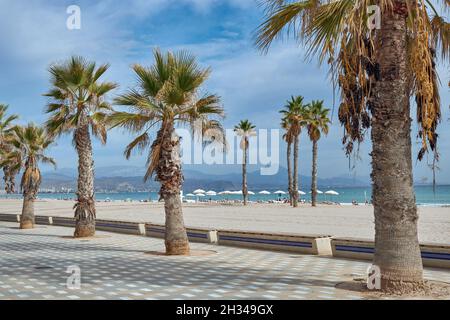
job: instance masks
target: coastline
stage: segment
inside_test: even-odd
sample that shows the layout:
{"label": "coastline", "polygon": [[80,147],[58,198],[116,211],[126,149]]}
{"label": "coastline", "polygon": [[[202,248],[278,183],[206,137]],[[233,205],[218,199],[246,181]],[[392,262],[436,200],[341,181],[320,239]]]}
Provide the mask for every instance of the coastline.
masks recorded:
{"label": "coastline", "polygon": [[[135,202],[154,203],[158,203],[158,196],[156,192],[131,192],[129,193],[112,192],[108,193],[96,193],[96,203],[100,203],[104,202],[111,203],[121,203],[126,202],[131,203]],[[183,204],[215,204],[219,205],[221,204],[228,205],[233,203],[238,204],[242,204],[242,196],[238,196],[206,197],[201,198],[189,197],[183,196]],[[75,195],[63,193],[42,193],[37,196],[37,201],[75,201]],[[281,199],[284,201],[277,201],[276,195],[272,194],[271,196],[261,197],[250,196],[249,204],[266,204],[270,203],[281,204],[287,202],[286,195]],[[336,197],[323,197],[318,199],[318,203],[325,205],[354,206],[355,204],[349,201],[338,201],[342,198]],[[449,199],[440,202],[422,201],[416,201],[417,207],[437,207],[450,208],[450,196]],[[5,200],[21,200],[23,195],[17,194],[7,195],[0,192],[0,201]],[[361,199],[355,203],[360,206],[372,205],[368,203],[366,203]],[[305,204],[310,203],[309,197],[307,196],[299,199]],[[136,198],[136,194],[142,195]]]}

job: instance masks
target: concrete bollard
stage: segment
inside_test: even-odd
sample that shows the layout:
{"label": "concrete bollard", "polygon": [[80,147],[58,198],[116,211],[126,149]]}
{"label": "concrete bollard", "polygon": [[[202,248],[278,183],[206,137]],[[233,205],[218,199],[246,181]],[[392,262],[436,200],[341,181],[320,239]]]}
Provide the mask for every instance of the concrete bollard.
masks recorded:
{"label": "concrete bollard", "polygon": [[139,223],[138,227],[139,231],[139,234],[145,236],[146,234],[146,232],[145,223]]}
{"label": "concrete bollard", "polygon": [[332,255],[331,238],[329,237],[322,237],[320,238],[315,238],[313,241],[313,251],[314,251],[316,255],[326,256],[330,256]]}
{"label": "concrete bollard", "polygon": [[218,244],[218,234],[216,230],[212,230],[208,232],[207,235],[209,243],[214,244]]}

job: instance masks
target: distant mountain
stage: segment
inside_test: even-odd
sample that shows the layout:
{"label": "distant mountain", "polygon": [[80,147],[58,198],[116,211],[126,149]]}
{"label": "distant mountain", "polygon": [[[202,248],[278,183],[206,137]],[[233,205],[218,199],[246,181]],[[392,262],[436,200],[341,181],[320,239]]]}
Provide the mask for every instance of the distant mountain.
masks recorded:
{"label": "distant mountain", "polygon": [[[95,185],[97,191],[139,191],[150,190],[155,191],[159,189],[159,184],[152,179],[144,184],[143,177],[145,173],[145,168],[129,166],[112,166],[108,167],[100,167],[95,169]],[[241,189],[241,173],[215,174],[209,174],[193,170],[184,170],[184,174],[185,180],[183,188],[186,190],[192,190],[200,188],[204,189],[223,190],[237,190]],[[69,169],[65,168],[43,173],[42,189],[75,189],[77,172],[75,169]],[[276,175],[268,176],[260,175],[259,171],[248,172],[248,182],[249,188],[254,190],[269,189],[286,189],[287,179],[287,170],[282,167]],[[366,186],[370,184],[361,179],[345,177],[334,177],[332,178],[318,179],[318,184],[319,188]],[[311,177],[302,175],[299,177],[300,185],[300,189],[308,190],[311,184]]]}
{"label": "distant mountain", "polygon": [[[104,167],[94,168],[96,178],[111,177],[123,177],[138,176],[145,175],[145,168],[141,167],[127,166],[108,166]],[[55,171],[51,171],[45,172],[45,175],[58,175],[73,178],[77,178],[77,169],[73,168],[60,168]]]}
{"label": "distant mountain", "polygon": [[[269,176],[265,175],[261,175],[259,170],[248,173],[248,180],[249,188],[260,189],[272,189],[270,188],[286,189],[287,181],[287,169],[281,166],[277,174]],[[318,187],[349,187],[366,186],[369,184],[358,179],[339,177],[335,177],[331,178],[318,178]],[[242,178],[241,173],[234,173],[230,174],[211,176],[211,179],[215,179],[219,177],[239,184]],[[311,176],[299,175],[299,188],[309,190],[311,183]]]}

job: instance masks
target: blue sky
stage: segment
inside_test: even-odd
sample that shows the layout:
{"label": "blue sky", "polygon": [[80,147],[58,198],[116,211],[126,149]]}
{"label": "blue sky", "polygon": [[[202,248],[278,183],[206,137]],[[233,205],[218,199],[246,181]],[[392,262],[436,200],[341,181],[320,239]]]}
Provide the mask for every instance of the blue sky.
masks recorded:
{"label": "blue sky", "polygon": [[[10,104],[12,112],[20,114],[22,122],[33,121],[40,123],[47,119],[43,112],[46,101],[42,94],[48,90],[49,83],[47,69],[51,62],[63,60],[73,54],[82,55],[99,63],[109,62],[112,66],[105,78],[120,83],[118,94],[135,83],[130,67],[132,63],[152,64],[152,49],[157,46],[165,50],[187,49],[197,55],[202,65],[212,67],[213,72],[206,86],[207,91],[221,95],[227,114],[224,126],[231,128],[241,119],[248,118],[259,128],[279,128],[279,109],[291,95],[302,94],[307,101],[314,99],[324,99],[327,107],[332,107],[332,88],[328,80],[326,66],[321,67],[314,61],[304,61],[303,50],[293,41],[276,42],[267,55],[263,55],[255,49],[252,43],[252,33],[262,20],[262,13],[253,0],[149,0],[117,1],[113,0],[89,1],[0,0],[0,102]],[[330,134],[319,143],[319,176],[324,178],[345,175],[354,175],[368,177],[370,170],[370,145],[368,141],[362,145],[355,171],[350,172],[348,160],[342,150],[341,140],[343,130],[338,123],[335,112]],[[97,166],[122,165],[144,166],[144,158],[137,156],[126,162],[122,155],[123,148],[131,137],[121,131],[113,130],[110,134],[107,146],[94,145],[94,155]],[[445,87],[441,90],[443,118],[439,131],[441,156],[439,182],[450,183],[450,133],[449,90]],[[51,154],[57,159],[59,167],[76,167],[77,159],[69,138],[62,138],[51,150]],[[311,161],[311,146],[306,136],[302,136],[300,151],[300,172],[309,176]],[[66,7],[74,4],[81,8],[81,30],[67,30],[66,25]],[[414,162],[415,178],[431,177],[431,173],[425,162],[419,163]],[[235,166],[225,166],[210,168],[204,166],[194,168],[203,171],[225,172],[240,169]],[[440,78],[445,85],[448,81],[449,65],[440,65]],[[283,147],[280,153],[283,167],[285,151]],[[417,140],[413,138],[414,152],[417,152]],[[412,133],[414,138],[417,132],[415,126]]]}

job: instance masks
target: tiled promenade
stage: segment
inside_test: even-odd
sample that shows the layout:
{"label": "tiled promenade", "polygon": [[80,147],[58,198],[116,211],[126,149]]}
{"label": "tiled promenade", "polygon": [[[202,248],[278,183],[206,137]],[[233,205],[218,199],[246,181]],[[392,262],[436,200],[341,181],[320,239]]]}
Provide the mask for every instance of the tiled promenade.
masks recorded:
{"label": "tiled promenade", "polygon": [[[21,231],[15,223],[0,222],[0,299],[364,299],[359,293],[334,288],[337,283],[365,274],[369,263],[341,259],[265,251],[251,250],[201,244],[191,244],[192,250],[213,250],[217,253],[204,256],[182,257],[169,257],[146,254],[147,251],[162,251],[164,247],[162,239],[98,232],[96,238],[85,240],[75,240],[68,237],[74,231],[70,228],[37,226],[34,230]],[[71,289],[67,288],[67,269],[71,266],[78,266],[81,271],[81,289]],[[428,279],[450,282],[450,272],[438,269],[426,269],[425,274]]]}

